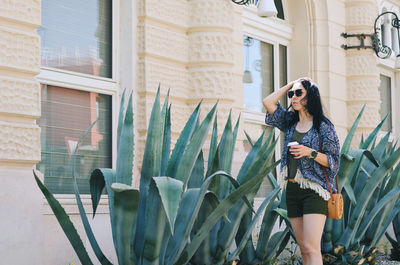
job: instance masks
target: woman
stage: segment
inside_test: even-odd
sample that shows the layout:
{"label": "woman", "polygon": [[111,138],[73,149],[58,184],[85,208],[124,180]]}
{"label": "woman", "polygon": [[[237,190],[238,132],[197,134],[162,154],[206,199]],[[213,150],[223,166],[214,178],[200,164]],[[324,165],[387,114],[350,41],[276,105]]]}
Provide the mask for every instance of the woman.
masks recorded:
{"label": "woman", "polygon": [[[288,215],[296,240],[300,247],[304,265],[312,265],[323,264],[320,247],[322,234],[328,211],[327,201],[330,197],[329,188],[322,167],[325,167],[329,183],[333,191],[336,191],[335,178],[339,168],[340,156],[340,147],[338,138],[333,124],[324,116],[318,87],[308,78],[303,78],[290,83],[269,95],[263,100],[263,104],[267,111],[266,118],[266,123],[278,128],[285,133],[285,142],[281,159],[281,174],[277,180],[282,189],[286,188],[286,199]],[[287,95],[291,100],[291,106],[294,111],[285,110],[278,102],[280,98]]]}

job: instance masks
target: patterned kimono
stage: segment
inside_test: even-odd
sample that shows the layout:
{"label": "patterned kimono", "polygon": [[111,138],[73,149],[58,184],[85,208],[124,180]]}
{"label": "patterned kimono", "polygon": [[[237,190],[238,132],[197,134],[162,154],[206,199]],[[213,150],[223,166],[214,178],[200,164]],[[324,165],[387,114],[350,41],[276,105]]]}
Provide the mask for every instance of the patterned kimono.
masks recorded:
{"label": "patterned kimono", "polygon": [[[328,121],[322,121],[320,127],[319,133],[313,126],[303,138],[300,144],[309,147],[327,155],[329,166],[326,171],[329,182],[333,191],[336,191],[335,178],[338,172],[340,164],[340,144],[334,126]],[[329,188],[322,169],[322,165],[307,157],[303,157],[298,160],[298,167],[294,180],[304,189],[308,188],[313,190],[321,196],[325,200],[329,200],[330,196]],[[278,102],[278,109],[271,115],[267,112],[265,120],[266,124],[276,127],[285,133],[285,138],[280,167],[281,173],[278,178],[278,182],[282,189],[286,188],[288,176],[287,161],[289,147],[287,145],[292,137],[296,124],[291,126],[289,125],[294,116],[294,112],[285,110]],[[319,148],[319,136],[321,140],[322,149]]]}

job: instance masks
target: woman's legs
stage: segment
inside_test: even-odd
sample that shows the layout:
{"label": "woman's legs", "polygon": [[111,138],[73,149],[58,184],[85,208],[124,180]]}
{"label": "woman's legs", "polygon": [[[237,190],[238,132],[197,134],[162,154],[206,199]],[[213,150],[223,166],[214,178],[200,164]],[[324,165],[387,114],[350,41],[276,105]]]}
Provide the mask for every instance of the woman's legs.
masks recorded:
{"label": "woman's legs", "polygon": [[302,255],[303,265],[322,265],[322,258],[320,246],[323,231],[326,218],[326,216],[321,214],[306,214],[302,216],[304,217],[290,218],[291,225],[293,229],[296,239],[297,243],[299,244]]}
{"label": "woman's legs", "polygon": [[303,254],[303,247],[304,243],[303,232],[303,217],[298,217],[294,218],[290,218],[290,222],[295,236],[296,241],[300,248],[302,254],[303,260],[303,264],[306,265],[307,259]]}
{"label": "woman's legs", "polygon": [[303,258],[308,262],[303,265],[322,265],[321,242],[323,232],[326,219],[326,216],[321,214],[304,214],[303,217],[303,248],[302,252]]}

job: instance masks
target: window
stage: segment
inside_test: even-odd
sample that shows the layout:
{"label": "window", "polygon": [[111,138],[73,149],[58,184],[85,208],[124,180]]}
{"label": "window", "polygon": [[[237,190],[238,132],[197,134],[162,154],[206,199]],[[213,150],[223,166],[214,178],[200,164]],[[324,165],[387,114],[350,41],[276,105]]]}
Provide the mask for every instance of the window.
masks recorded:
{"label": "window", "polygon": [[36,121],[41,128],[41,162],[36,166],[44,175],[44,182],[52,193],[61,194],[69,194],[73,192],[71,165],[71,154],[75,149],[79,138],[89,125],[96,120],[98,121],[80,144],[75,167],[78,174],[78,186],[81,194],[89,193],[89,177],[92,170],[96,168],[111,168],[113,163],[112,155],[115,150],[115,141],[113,135],[113,106],[119,86],[114,79],[113,59],[115,55],[112,48],[113,36],[113,13],[111,0],[90,0],[84,1],[70,0],[42,0],[42,27],[38,29],[38,33],[41,37],[41,72],[37,77],[41,85],[41,99],[42,113],[41,118]]}
{"label": "window", "polygon": [[[249,5],[244,10],[242,17],[244,28],[243,44],[242,48],[243,56],[243,99],[244,109],[243,113],[244,123],[244,129],[249,132],[253,132],[253,137],[257,137],[256,132],[266,130],[266,136],[273,132],[278,132],[273,127],[265,125],[265,110],[262,104],[262,99],[266,96],[287,83],[288,74],[288,46],[293,36],[293,26],[289,23],[287,15],[285,11],[287,1],[273,0],[278,12],[277,18],[260,18],[257,14],[257,0],[252,0]],[[267,178],[262,184],[256,197],[266,197],[271,190],[271,187]],[[278,144],[274,154],[276,159],[280,159],[281,145]],[[283,107],[287,107],[287,98],[283,97],[280,101]],[[279,171],[279,167],[273,173],[275,176]],[[275,135],[276,139],[280,135],[276,133]]]}
{"label": "window", "polygon": [[381,119],[383,119],[390,111],[390,113],[382,127],[382,130],[387,131],[393,130],[392,129],[392,114],[391,93],[391,78],[385,75],[380,74],[380,79],[380,88],[379,86],[381,101],[380,107],[380,111]]}
{"label": "window", "polygon": [[42,0],[42,26],[38,29],[38,33],[41,37],[41,65],[44,67],[49,67],[109,78],[112,78],[112,26],[111,22],[112,0],[90,0],[86,1],[72,0]]}
{"label": "window", "polygon": [[36,166],[45,176],[44,182],[51,192],[60,194],[73,193],[72,175],[71,168],[71,155],[77,145],[77,141],[90,124],[97,120],[97,122],[83,140],[79,147],[78,155],[76,161],[76,169],[79,174],[78,183],[81,195],[90,193],[88,177],[93,169],[102,167],[111,168],[111,153],[112,140],[111,125],[112,121],[111,108],[111,96],[93,92],[89,92],[53,86],[42,85],[41,93],[42,113],[38,123],[41,128],[41,149],[42,161]]}
{"label": "window", "polygon": [[245,70],[243,78],[244,88],[244,103],[246,109],[259,112],[266,112],[262,104],[262,99],[267,95],[273,92],[274,84],[274,75],[273,62],[274,58],[273,53],[273,45],[245,36],[244,39],[244,43],[242,48],[244,56],[245,66]]}

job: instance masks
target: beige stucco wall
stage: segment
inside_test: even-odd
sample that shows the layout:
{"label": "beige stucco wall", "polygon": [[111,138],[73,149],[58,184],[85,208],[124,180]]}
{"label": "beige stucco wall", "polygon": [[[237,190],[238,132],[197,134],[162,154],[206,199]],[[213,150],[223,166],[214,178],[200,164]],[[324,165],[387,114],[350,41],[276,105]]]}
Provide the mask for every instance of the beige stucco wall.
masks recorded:
{"label": "beige stucco wall", "polygon": [[[218,109],[219,133],[221,134],[231,108],[234,122],[243,108],[243,95],[242,76],[243,70],[242,39],[243,31],[242,16],[243,8],[233,4],[228,0],[178,0],[174,1],[140,0],[131,5],[121,4],[121,35],[118,46],[122,49],[131,49],[131,53],[123,53],[118,61],[121,71],[120,88],[133,87],[135,102],[135,186],[139,184],[139,174],[149,117],[157,88],[160,83],[163,100],[169,88],[172,107],[172,131],[173,143],[177,138],[187,119],[199,101],[203,99],[201,117],[219,100]],[[40,71],[40,41],[36,31],[40,24],[40,0],[8,0],[0,2],[0,134],[0,207],[8,218],[1,218],[0,256],[3,264],[67,264],[71,262],[79,263],[72,249],[36,185],[32,175],[32,168],[40,159],[40,130],[34,121],[40,116],[40,89],[35,77]],[[379,123],[379,80],[376,55],[370,50],[344,50],[339,46],[345,43],[352,44],[352,40],[344,40],[339,33],[371,32],[374,19],[378,13],[377,1],[355,0],[287,0],[287,16],[293,27],[293,34],[289,46],[289,81],[302,76],[311,76],[319,85],[327,116],[333,120],[342,143],[348,130],[363,104],[368,104],[354,142],[358,143],[361,133],[369,133]],[[99,214],[92,222],[100,244],[108,257],[115,261],[109,228],[108,208],[104,199],[99,210]],[[241,128],[237,143],[233,174],[237,172],[245,156],[243,128],[254,138],[259,136],[265,125],[242,119]],[[62,196],[61,201],[81,234],[83,241],[87,243],[75,204],[73,196]],[[91,214],[89,198],[84,198],[86,213]]]}
{"label": "beige stucco wall", "polygon": [[1,235],[0,240],[0,256],[3,264],[42,264],[41,252],[42,248],[42,200],[39,190],[35,188],[32,172],[32,166],[40,160],[40,128],[35,124],[35,120],[40,114],[39,84],[35,80],[35,75],[39,73],[40,42],[35,30],[40,24],[40,1],[30,0],[22,0],[18,1],[0,1],[0,143],[0,178],[1,182],[0,191],[0,208],[2,212],[2,218],[0,218]]}

